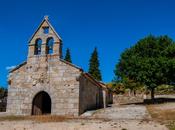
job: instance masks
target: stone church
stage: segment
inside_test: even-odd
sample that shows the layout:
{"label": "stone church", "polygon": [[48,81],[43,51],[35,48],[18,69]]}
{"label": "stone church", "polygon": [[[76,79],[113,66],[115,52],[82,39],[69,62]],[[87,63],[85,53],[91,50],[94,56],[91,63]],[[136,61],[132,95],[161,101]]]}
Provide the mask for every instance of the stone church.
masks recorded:
{"label": "stone church", "polygon": [[97,81],[93,78],[87,73],[86,73],[80,68],[62,59],[62,40],[50,23],[47,16],[46,16],[41,23],[29,41],[28,48],[28,53],[27,60],[10,71],[8,81],[9,88],[8,90],[7,109],[7,113],[11,115],[40,115],[44,114],[59,115],[67,115],[78,116],[88,110],[101,108],[106,106],[110,103],[112,103],[112,92],[107,88],[105,84]]}

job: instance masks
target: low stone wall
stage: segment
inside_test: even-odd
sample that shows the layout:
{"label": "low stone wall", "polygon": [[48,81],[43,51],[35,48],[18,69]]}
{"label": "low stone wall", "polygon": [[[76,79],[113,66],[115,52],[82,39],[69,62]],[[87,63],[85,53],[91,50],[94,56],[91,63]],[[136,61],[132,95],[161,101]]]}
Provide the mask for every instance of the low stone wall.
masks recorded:
{"label": "low stone wall", "polygon": [[143,95],[132,96],[124,95],[114,95],[113,98],[113,102],[116,104],[126,104],[139,103],[143,103],[144,99],[143,100]]}

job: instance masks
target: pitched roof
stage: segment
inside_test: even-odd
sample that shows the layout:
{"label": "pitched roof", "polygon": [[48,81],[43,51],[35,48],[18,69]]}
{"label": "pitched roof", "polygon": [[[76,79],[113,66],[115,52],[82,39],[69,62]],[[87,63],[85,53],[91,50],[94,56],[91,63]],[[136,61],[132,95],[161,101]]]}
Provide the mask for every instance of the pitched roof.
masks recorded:
{"label": "pitched roof", "polygon": [[78,69],[83,72],[83,69],[69,62],[62,59],[59,60],[63,62],[64,62],[64,63],[73,67],[77,69]]}
{"label": "pitched roof", "polygon": [[[60,61],[65,63],[66,64],[71,66],[77,69],[78,69],[83,72],[83,69],[73,64],[62,59],[60,59]],[[24,61],[24,62],[20,64],[8,72],[11,72],[9,73],[13,72],[21,67],[26,64],[27,64],[27,61]]]}
{"label": "pitched roof", "polygon": [[13,69],[8,72],[11,73],[18,69],[24,65],[28,63],[25,61],[24,62],[20,64]]}
{"label": "pitched roof", "polygon": [[[80,70],[81,72],[82,70],[82,74],[87,78],[93,82],[93,83],[99,87],[103,88],[102,89],[107,91],[108,90],[110,89],[106,86],[107,85],[102,82],[100,82],[94,79],[89,73],[85,73],[82,68],[79,67],[73,64],[62,59],[59,60],[63,62],[64,62],[64,63],[73,67]],[[11,73],[18,69],[24,65],[27,64],[27,61],[26,61],[22,63],[17,66],[13,69],[8,72]]]}
{"label": "pitched roof", "polygon": [[48,22],[47,23],[49,26],[53,31],[58,38],[62,41],[61,37],[59,36],[53,27],[50,23],[48,17],[49,16],[45,16],[41,23],[40,24],[37,29],[29,40],[28,42],[30,43],[33,38],[42,25],[44,22]]}
{"label": "pitched roof", "polygon": [[105,83],[101,82],[97,82],[105,89],[109,89],[108,88]]}
{"label": "pitched roof", "polygon": [[88,73],[83,73],[84,76],[90,80],[96,85],[104,90],[107,90],[107,88],[103,86],[100,82],[96,80]]}
{"label": "pitched roof", "polygon": [[101,87],[103,90],[112,92],[112,91],[109,87],[108,88],[106,84],[100,81],[98,81],[92,77],[89,73],[84,73],[84,75],[94,83],[99,87]]}

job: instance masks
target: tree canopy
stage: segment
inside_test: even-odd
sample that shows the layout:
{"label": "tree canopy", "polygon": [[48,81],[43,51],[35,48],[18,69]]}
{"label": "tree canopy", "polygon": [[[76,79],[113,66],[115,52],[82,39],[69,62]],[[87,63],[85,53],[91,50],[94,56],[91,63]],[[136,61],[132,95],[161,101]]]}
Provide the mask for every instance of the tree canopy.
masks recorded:
{"label": "tree canopy", "polygon": [[91,76],[94,77],[96,80],[101,81],[102,79],[101,73],[99,67],[100,63],[99,65],[98,52],[96,47],[93,52],[89,61],[89,74],[93,75]]}
{"label": "tree canopy", "polygon": [[5,97],[7,97],[7,89],[1,86],[0,87],[0,99],[1,99]]}
{"label": "tree canopy", "polygon": [[69,48],[67,48],[65,57],[64,61],[65,60],[69,62],[72,63],[71,55],[70,52]]}
{"label": "tree canopy", "polygon": [[156,37],[152,35],[150,35],[138,41],[135,45],[130,48],[125,50],[121,55],[119,62],[116,66],[114,72],[117,79],[121,79],[122,80],[126,78],[142,84],[146,86],[147,88],[151,90],[151,95],[153,100],[154,96],[154,90],[158,85],[165,84],[171,84],[175,82],[175,45],[173,40],[167,36],[162,36]]}

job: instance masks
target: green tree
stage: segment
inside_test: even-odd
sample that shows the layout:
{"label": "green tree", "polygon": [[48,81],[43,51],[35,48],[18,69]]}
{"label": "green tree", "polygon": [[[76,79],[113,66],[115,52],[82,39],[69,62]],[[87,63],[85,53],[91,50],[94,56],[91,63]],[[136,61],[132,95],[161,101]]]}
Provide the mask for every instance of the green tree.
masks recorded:
{"label": "green tree", "polygon": [[140,90],[141,86],[143,89],[143,87],[139,82],[135,82],[135,81],[128,78],[123,78],[122,83],[123,81],[123,86],[124,84],[125,88],[130,90],[129,93],[130,91],[129,95],[131,95],[132,91],[135,97],[136,94],[136,90],[140,89],[138,90]]}
{"label": "green tree", "polygon": [[71,56],[69,48],[67,48],[65,57],[64,61],[65,60],[69,62],[72,63]]}
{"label": "green tree", "polygon": [[99,65],[98,52],[96,47],[93,52],[89,61],[89,74],[91,74],[93,78],[94,78],[99,81],[103,80],[102,79],[101,73],[99,67],[100,63]]}
{"label": "green tree", "polygon": [[145,85],[150,91],[151,89],[151,98],[154,99],[154,91],[156,87],[162,84],[170,84],[175,82],[175,73],[174,75],[175,69],[175,45],[172,39],[167,36],[161,36],[157,37],[150,35],[139,41],[133,46],[130,48],[125,50],[121,55],[119,62],[116,66],[114,71],[116,78],[123,80],[123,79],[127,78],[137,83],[138,82],[141,84]]}
{"label": "green tree", "polygon": [[116,82],[117,83],[112,82],[110,83],[108,83],[107,86],[109,88],[115,93],[118,94],[124,94],[125,92],[125,87],[123,83],[119,82],[118,83]]}
{"label": "green tree", "polygon": [[3,97],[7,97],[7,89],[5,89],[5,88],[0,86],[0,99],[5,98]]}

